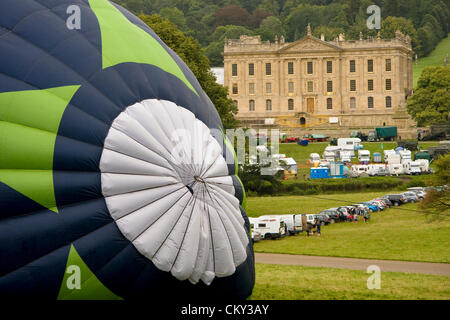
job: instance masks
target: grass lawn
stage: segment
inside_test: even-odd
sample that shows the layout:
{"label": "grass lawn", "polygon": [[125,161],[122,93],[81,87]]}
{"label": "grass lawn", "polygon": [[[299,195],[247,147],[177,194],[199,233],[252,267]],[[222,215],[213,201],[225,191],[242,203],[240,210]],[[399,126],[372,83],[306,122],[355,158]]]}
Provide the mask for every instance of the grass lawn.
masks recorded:
{"label": "grass lawn", "polygon": [[[307,161],[311,153],[318,153],[321,157],[324,150],[329,144],[329,142],[314,142],[305,147],[299,145],[295,143],[290,143],[280,144],[279,151],[282,154],[286,154],[287,157],[292,157],[297,162],[298,170],[298,175],[301,179],[304,173],[309,174],[309,166],[307,165]],[[382,153],[383,150],[394,149],[397,147],[397,142],[363,142],[364,149],[370,151],[372,156],[374,152],[378,152]],[[438,145],[438,142],[420,142],[419,145],[419,149],[428,149],[428,147]],[[357,158],[353,160],[357,164]],[[412,157],[414,157],[414,152],[412,152]]]}
{"label": "grass lawn", "polygon": [[367,290],[367,280],[370,275],[362,271],[328,268],[256,264],[256,284],[251,299],[256,300],[324,300],[342,299],[353,300],[357,299],[361,300],[378,299],[382,300],[395,299],[401,300],[432,299],[450,299],[450,277],[430,275],[385,272],[381,272],[381,290]]}
{"label": "grass lawn", "polygon": [[[341,223],[325,226],[322,230],[322,237],[313,237],[307,238],[304,234],[271,241],[267,240],[256,243],[254,247],[256,252],[295,254],[376,259],[434,262],[450,263],[450,219],[434,220],[419,211],[416,204],[408,204],[395,209],[389,209],[379,213],[372,213],[370,222]],[[257,197],[248,197],[247,202],[247,214],[252,217],[269,214],[308,213],[317,213],[322,210],[341,205],[369,200],[377,196],[383,195],[389,192],[377,192],[375,193],[357,193],[309,196]]]}
{"label": "grass lawn", "polygon": [[418,62],[417,66],[413,60],[413,69],[414,89],[416,86],[419,78],[422,72],[425,67],[436,66],[443,66],[443,64],[446,54],[450,54],[450,36],[447,36],[447,38],[443,39],[428,57],[420,58]]}

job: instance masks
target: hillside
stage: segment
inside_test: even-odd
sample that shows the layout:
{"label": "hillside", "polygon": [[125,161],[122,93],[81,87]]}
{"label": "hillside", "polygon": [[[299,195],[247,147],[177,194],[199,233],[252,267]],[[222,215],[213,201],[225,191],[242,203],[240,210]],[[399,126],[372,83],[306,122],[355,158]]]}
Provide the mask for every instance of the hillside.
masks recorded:
{"label": "hillside", "polygon": [[[422,72],[425,67],[436,66],[442,66],[445,58],[448,53],[450,55],[450,33],[447,37],[442,40],[429,56],[422,58],[418,59],[418,64],[413,63],[414,87],[415,88],[418,80]],[[448,65],[450,66],[450,56],[449,61]]]}
{"label": "hillside", "polygon": [[303,37],[306,33],[306,25],[310,23],[313,35],[319,37],[323,32],[326,40],[334,40],[340,33],[345,33],[347,39],[358,39],[361,31],[365,38],[377,36],[377,30],[368,30],[366,21],[369,17],[366,10],[370,5],[377,4],[381,9],[381,38],[393,38],[397,29],[411,37],[413,49],[420,57],[427,56],[450,31],[450,4],[443,0],[112,0],[134,13],[147,15],[158,14],[172,22],[187,35],[195,38],[200,44],[214,67],[223,65],[223,50],[224,38],[237,39],[241,35],[260,35],[263,41],[273,41],[275,37],[283,35],[287,42],[293,42]]}

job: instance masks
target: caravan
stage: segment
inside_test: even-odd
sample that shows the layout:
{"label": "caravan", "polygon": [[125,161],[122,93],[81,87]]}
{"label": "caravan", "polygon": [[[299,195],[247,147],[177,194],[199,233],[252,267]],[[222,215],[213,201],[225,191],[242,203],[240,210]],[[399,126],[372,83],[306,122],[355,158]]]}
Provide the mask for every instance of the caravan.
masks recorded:
{"label": "caravan", "polygon": [[390,149],[392,150],[384,150],[383,153],[383,158],[385,163],[387,163],[387,161],[390,155],[394,155],[396,154],[395,150],[394,150]]}
{"label": "caravan", "polygon": [[361,139],[357,138],[339,138],[337,142],[337,146],[341,148],[343,151],[347,151],[351,152],[351,157],[355,157],[355,150],[361,149],[362,147],[360,143],[361,143]]}
{"label": "caravan", "polygon": [[369,169],[368,173],[371,177],[372,176],[386,175],[387,171],[386,169],[386,165],[382,164],[371,164],[370,166],[369,164]]}
{"label": "caravan", "polygon": [[329,162],[333,162],[340,158],[340,155],[341,147],[333,146],[327,146],[323,154],[323,159]]}
{"label": "caravan", "polygon": [[429,161],[426,159],[425,159],[414,160],[417,162],[418,162],[421,170],[421,173],[424,174],[430,173],[429,165]]}
{"label": "caravan", "polygon": [[[352,152],[348,150],[342,150],[340,153],[340,161],[344,163],[350,163],[351,161],[352,156]],[[353,153],[354,155],[354,152]]]}
{"label": "caravan", "polygon": [[403,150],[399,151],[399,154],[401,159],[401,163],[407,162],[412,160],[411,155],[411,151],[409,150]]}
{"label": "caravan", "polygon": [[255,223],[255,231],[259,232],[263,235],[264,239],[273,239],[280,238],[286,236],[286,227],[284,221],[278,216],[262,216],[257,219],[257,223]]}
{"label": "caravan", "polygon": [[370,160],[370,151],[368,150],[359,150],[358,153],[358,159],[360,164],[369,164]]}
{"label": "caravan", "polygon": [[394,163],[392,164],[388,164],[387,166],[388,172],[392,175],[396,175],[396,176],[400,175],[404,173],[403,166],[399,163]]}
{"label": "caravan", "polygon": [[301,215],[297,214],[290,214],[288,215],[280,215],[281,220],[283,221],[286,227],[287,231],[289,235],[295,235],[303,231],[303,227],[302,222]]}
{"label": "caravan", "polygon": [[403,167],[403,171],[405,174],[414,175],[420,175],[421,173],[421,163],[418,161],[405,161],[402,163]]}
{"label": "caravan", "polygon": [[354,176],[359,177],[362,175],[368,175],[369,173],[369,166],[367,165],[353,165],[351,168],[352,172]]}
{"label": "caravan", "polygon": [[311,153],[310,156],[309,160],[309,164],[314,167],[318,167],[321,160],[320,155],[316,153]]}

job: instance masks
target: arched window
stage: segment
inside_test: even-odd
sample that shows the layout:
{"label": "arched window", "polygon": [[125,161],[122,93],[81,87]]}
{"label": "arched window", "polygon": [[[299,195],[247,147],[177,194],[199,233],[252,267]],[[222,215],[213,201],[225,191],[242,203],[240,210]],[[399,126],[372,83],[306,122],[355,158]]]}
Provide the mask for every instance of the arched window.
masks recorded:
{"label": "arched window", "polygon": [[266,109],[267,111],[271,111],[272,109],[272,102],[269,98],[267,101],[266,99]]}
{"label": "arched window", "polygon": [[306,119],[303,117],[301,117],[300,120],[300,125],[305,125],[306,123]]}
{"label": "arched window", "polygon": [[387,96],[386,99],[386,108],[391,108],[392,106],[392,98],[389,96]]}
{"label": "arched window", "polygon": [[293,99],[289,99],[288,102],[288,110],[294,110],[294,101]]}
{"label": "arched window", "polygon": [[255,111],[255,101],[253,100],[249,100],[249,111]]}
{"label": "arched window", "polygon": [[333,107],[333,105],[332,98],[327,98],[327,109],[332,109]]}

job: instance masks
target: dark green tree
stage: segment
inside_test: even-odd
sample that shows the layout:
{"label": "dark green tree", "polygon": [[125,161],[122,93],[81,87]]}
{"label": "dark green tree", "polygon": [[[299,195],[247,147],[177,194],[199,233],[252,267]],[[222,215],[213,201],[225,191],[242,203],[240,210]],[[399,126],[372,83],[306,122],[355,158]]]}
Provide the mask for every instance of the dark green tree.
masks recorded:
{"label": "dark green tree", "polygon": [[424,126],[449,122],[450,106],[450,68],[442,66],[443,67],[429,67],[424,69],[419,79],[417,88],[414,95],[408,99],[407,109],[413,118],[417,121],[419,126]]}

